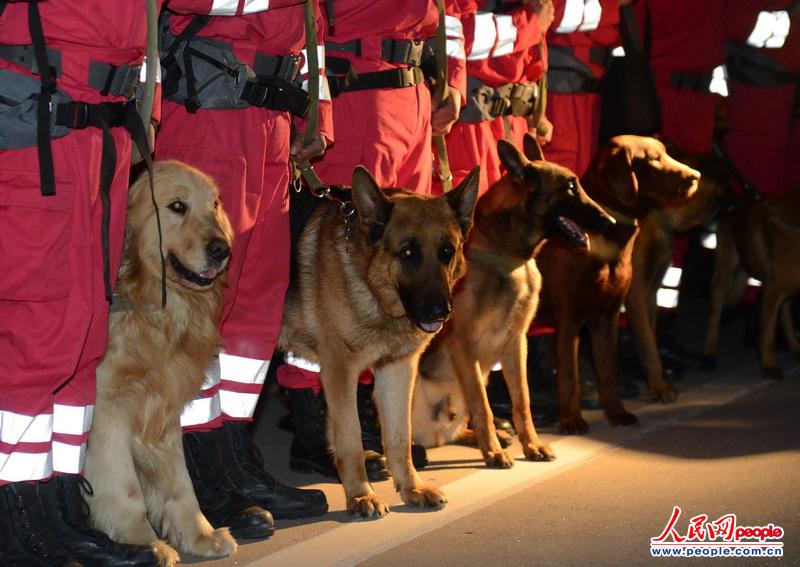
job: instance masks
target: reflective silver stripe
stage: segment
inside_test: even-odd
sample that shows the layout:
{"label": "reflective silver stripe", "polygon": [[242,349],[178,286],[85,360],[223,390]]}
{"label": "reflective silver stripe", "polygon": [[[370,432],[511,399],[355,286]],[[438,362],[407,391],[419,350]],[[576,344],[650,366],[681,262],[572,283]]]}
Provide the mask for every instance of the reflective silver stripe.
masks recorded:
{"label": "reflective silver stripe", "polygon": [[701,242],[702,247],[707,249],[712,250],[716,249],[717,243],[717,237],[715,231],[710,233],[706,234],[702,237]]}
{"label": "reflective silver stripe", "polygon": [[492,57],[497,57],[507,55],[512,53],[517,37],[517,30],[514,24],[512,16],[508,15],[495,15],[495,19],[497,34],[496,44],[492,52]]}
{"label": "reflective silver stripe", "polygon": [[661,285],[668,287],[675,288],[679,287],[682,275],[682,269],[671,265],[667,270],[664,275]]}
{"label": "reflective silver stripe", "polygon": [[727,75],[727,71],[725,65],[720,65],[713,70],[712,76],[712,80],[709,87],[709,91],[712,93],[718,94],[724,97],[728,97]]}
{"label": "reflective silver stripe", "polygon": [[624,47],[620,45],[614,48],[611,53],[613,57],[624,57],[625,55],[625,51]]}
{"label": "reflective silver stripe", "polygon": [[48,477],[53,473],[52,456],[50,452],[42,453],[22,453],[18,452],[10,453],[4,453],[0,452],[0,481],[13,482],[31,480],[40,480]]}
{"label": "reflective silver stripe", "polygon": [[498,361],[492,366],[491,371],[495,372],[500,371],[502,370],[502,366],[500,362]]}
{"label": "reflective silver stripe", "polygon": [[94,406],[75,406],[55,404],[53,412],[53,432],[74,435],[81,435],[89,431],[91,425]]}
{"label": "reflective silver stripe", "polygon": [[599,0],[586,0],[583,12],[582,22],[579,28],[579,31],[592,31],[597,29],[602,15],[602,7]]}
{"label": "reflective silver stripe", "polygon": [[226,415],[237,418],[252,418],[259,398],[259,394],[249,393],[244,393],[221,390],[220,395],[221,407]]}
{"label": "reflective silver stripe", "polygon": [[298,356],[291,352],[287,352],[285,355],[285,361],[287,364],[292,365],[305,370],[313,372],[320,372],[320,367],[318,363],[303,358]]}
{"label": "reflective silver stripe", "polygon": [[[331,101],[331,97],[327,78],[324,73],[325,65],[325,49],[324,45],[318,45],[317,50],[318,62],[320,71],[319,92],[319,100]],[[303,65],[300,71],[300,75],[308,75],[308,68],[307,49],[301,50],[303,58]],[[309,81],[305,79],[302,83],[301,88],[307,92],[309,87]]]}
{"label": "reflective silver stripe", "polygon": [[72,445],[65,443],[54,441],[52,445],[52,466],[54,471],[64,473],[77,474],[82,471],[85,456],[86,446],[86,442],[79,445]]}
{"label": "reflective silver stripe", "polygon": [[204,424],[212,421],[221,415],[221,411],[219,394],[215,394],[213,397],[196,399],[188,403],[184,408],[180,418],[181,426],[191,426]]}
{"label": "reflective silver stripe", "polygon": [[0,441],[7,444],[14,445],[20,442],[33,443],[49,442],[52,438],[53,420],[53,414],[42,414],[30,416],[9,411],[0,410]]}
{"label": "reflective silver stripe", "polygon": [[245,0],[243,10],[243,14],[248,14],[267,10],[269,6],[269,0]]}
{"label": "reflective silver stripe", "polygon": [[475,14],[474,21],[474,38],[472,48],[469,54],[467,54],[467,60],[473,61],[478,60],[483,60],[488,58],[494,46],[496,38],[496,31],[494,17],[492,13],[482,13],[480,12]]}
{"label": "reflective silver stripe", "polygon": [[202,390],[207,390],[220,383],[220,375],[221,373],[219,356],[215,356],[205,370],[205,379],[201,387]]}
{"label": "reflective silver stripe", "polygon": [[660,288],[657,292],[656,300],[658,307],[669,309],[673,309],[677,307],[679,294],[678,289]]}
{"label": "reflective silver stripe", "polygon": [[[145,55],[142,65],[140,73],[140,82],[142,83],[146,82],[146,73],[147,59]],[[156,64],[157,68],[156,73],[156,83],[161,83],[161,70],[160,61],[156,59]]]}
{"label": "reflective silver stripe", "polygon": [[582,0],[567,0],[565,4],[564,13],[561,21],[556,29],[556,33],[570,33],[576,31],[583,21],[584,1]]}
{"label": "reflective silver stripe", "polygon": [[460,20],[453,16],[445,16],[446,40],[446,50],[448,57],[464,60],[466,57],[464,46],[464,41],[463,26]]}
{"label": "reflective silver stripe", "polygon": [[219,357],[220,365],[220,379],[225,380],[248,384],[263,384],[269,365],[269,361],[248,358],[230,355],[225,353],[220,353]]}
{"label": "reflective silver stripe", "polygon": [[756,287],[761,287],[763,283],[759,280],[755,278],[749,277],[747,281],[747,285],[749,286]]}
{"label": "reflective silver stripe", "polygon": [[564,9],[564,14],[561,21],[556,29],[556,33],[571,33],[577,31],[592,31],[597,29],[602,15],[602,7],[599,0],[567,0]]}
{"label": "reflective silver stripe", "polygon": [[210,12],[210,15],[225,15],[230,16],[235,15],[239,4],[238,0],[213,0]]}
{"label": "reflective silver stripe", "polygon": [[760,12],[755,26],[748,37],[747,42],[751,46],[759,48],[779,48],[783,46],[790,29],[790,18],[788,12],[784,10],[771,12],[765,11]]}

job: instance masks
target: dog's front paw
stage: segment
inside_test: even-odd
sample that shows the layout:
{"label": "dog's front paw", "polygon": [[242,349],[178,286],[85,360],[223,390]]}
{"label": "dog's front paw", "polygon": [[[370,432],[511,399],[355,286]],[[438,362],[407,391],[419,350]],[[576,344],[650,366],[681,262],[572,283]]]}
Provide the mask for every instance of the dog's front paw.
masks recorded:
{"label": "dog's front paw", "polygon": [[175,567],[176,564],[180,562],[180,556],[177,550],[172,547],[164,540],[157,540],[149,544],[158,562],[160,567]]}
{"label": "dog's front paw", "polygon": [[499,450],[501,451],[491,451],[484,454],[484,461],[488,467],[493,468],[507,469],[513,467],[514,463],[513,459],[511,459],[505,451]]}
{"label": "dog's front paw", "polygon": [[547,444],[536,444],[530,443],[523,446],[523,451],[526,458],[532,461],[551,461],[556,459],[555,454]]}
{"label": "dog's front paw", "polygon": [[613,426],[639,426],[639,419],[632,413],[625,411],[619,411],[621,412],[610,413],[606,416],[609,424]]}
{"label": "dog's front paw", "polygon": [[226,557],[237,552],[238,546],[235,540],[227,527],[215,529],[211,534],[204,534],[197,537],[191,548],[187,550],[194,555],[217,558],[222,557]]}
{"label": "dog's front paw", "polygon": [[402,491],[401,496],[405,504],[414,507],[440,509],[446,505],[447,499],[442,491],[434,487],[421,486]]}
{"label": "dog's front paw", "polygon": [[574,417],[570,416],[571,417],[560,418],[558,424],[558,429],[560,433],[569,435],[574,434],[582,435],[588,433],[589,429],[589,425],[582,417],[578,416]]}
{"label": "dog's front paw", "polygon": [[649,394],[651,402],[662,403],[674,403],[678,396],[678,392],[672,385],[665,382],[661,385],[654,386],[649,388]]}
{"label": "dog's front paw", "polygon": [[389,513],[389,509],[383,500],[374,494],[363,496],[355,497],[348,503],[348,513],[352,515],[358,515],[365,518],[376,517],[382,518]]}

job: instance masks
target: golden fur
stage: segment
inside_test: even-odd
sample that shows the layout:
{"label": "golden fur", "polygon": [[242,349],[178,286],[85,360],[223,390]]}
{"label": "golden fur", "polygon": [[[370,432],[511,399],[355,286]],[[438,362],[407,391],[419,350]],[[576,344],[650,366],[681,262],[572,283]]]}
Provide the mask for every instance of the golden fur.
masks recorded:
{"label": "golden fur", "polygon": [[400,190],[382,191],[364,168],[358,166],[353,172],[352,201],[358,214],[346,218],[336,204],[324,201],[303,230],[296,259],[298,277],[289,285],[279,346],[284,350],[318,363],[328,409],[328,437],[345,493],[348,512],[365,516],[384,516],[388,511],[385,502],[375,494],[367,479],[356,402],[358,376],[363,369],[373,369],[376,399],[387,460],[396,488],[407,505],[440,508],[447,502],[440,490],[423,484],[411,462],[410,443],[411,396],[420,355],[450,313],[452,286],[464,274],[463,242],[470,228],[477,192],[477,170],[458,187],[440,198],[423,196]]}
{"label": "golden fur", "polygon": [[[155,211],[151,198],[148,174],[142,176],[130,187],[125,247],[115,293],[124,309],[112,311],[109,324],[109,343],[106,356],[98,370],[97,398],[84,471],[94,490],[89,499],[93,524],[119,542],[152,546],[163,565],[173,565],[180,559],[177,550],[204,557],[224,557],[236,551],[237,546],[227,528],[213,529],[199,508],[184,460],[179,419],[183,407],[197,395],[205,376],[205,369],[218,350],[220,339],[217,328],[233,231],[224,212],[213,180],[199,171],[177,161],[163,161],[154,165],[154,190],[162,227],[162,250],[167,266],[167,305],[161,306],[161,263]],[[173,259],[199,277],[188,281]],[[215,242],[218,252],[214,258],[209,251],[210,242]]]}
{"label": "golden fur", "polygon": [[611,218],[586,196],[573,172],[545,160],[533,136],[525,136],[525,150],[530,162],[512,145],[504,141],[498,143],[498,153],[508,173],[482,196],[476,207],[475,223],[465,250],[469,268],[454,297],[454,314],[423,356],[413,406],[413,432],[415,441],[427,447],[455,441],[466,433],[467,421],[471,417],[475,435],[486,464],[493,467],[508,468],[514,463],[498,441],[485,388],[491,368],[500,360],[513,405],[513,419],[525,456],[532,460],[552,460],[553,451],[538,438],[531,416],[526,365],[527,357],[527,332],[537,310],[541,279],[534,255],[546,238],[563,235],[572,246],[586,246],[587,240],[580,226],[585,225],[597,230],[612,224]]}

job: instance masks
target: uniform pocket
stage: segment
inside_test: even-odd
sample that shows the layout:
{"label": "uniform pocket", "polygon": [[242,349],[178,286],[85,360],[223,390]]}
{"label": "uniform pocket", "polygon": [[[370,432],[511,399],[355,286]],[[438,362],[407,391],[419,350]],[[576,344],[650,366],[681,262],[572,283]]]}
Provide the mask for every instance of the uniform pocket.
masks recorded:
{"label": "uniform pocket", "polygon": [[71,180],[58,176],[57,183],[60,193],[54,196],[41,196],[38,174],[23,173],[7,170],[0,170],[0,300],[45,301],[66,297],[69,289],[70,274],[70,242],[72,235],[72,212],[70,188],[75,186]]}

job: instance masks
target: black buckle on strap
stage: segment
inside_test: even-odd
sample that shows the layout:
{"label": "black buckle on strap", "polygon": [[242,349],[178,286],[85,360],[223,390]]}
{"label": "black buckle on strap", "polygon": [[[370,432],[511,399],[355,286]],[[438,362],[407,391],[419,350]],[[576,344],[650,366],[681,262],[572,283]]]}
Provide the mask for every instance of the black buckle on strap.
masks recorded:
{"label": "black buckle on strap", "polygon": [[57,121],[58,123],[71,129],[85,129],[89,124],[89,112],[90,106],[87,102],[75,101],[70,103],[57,105]]}

